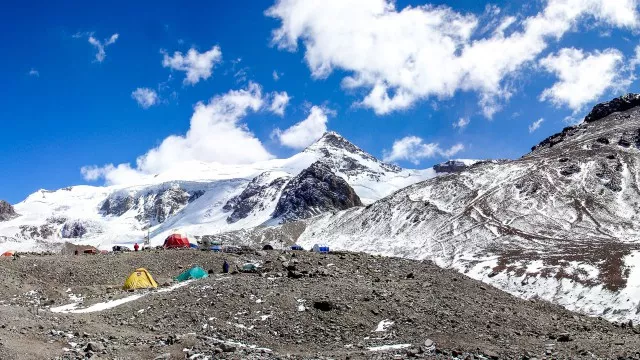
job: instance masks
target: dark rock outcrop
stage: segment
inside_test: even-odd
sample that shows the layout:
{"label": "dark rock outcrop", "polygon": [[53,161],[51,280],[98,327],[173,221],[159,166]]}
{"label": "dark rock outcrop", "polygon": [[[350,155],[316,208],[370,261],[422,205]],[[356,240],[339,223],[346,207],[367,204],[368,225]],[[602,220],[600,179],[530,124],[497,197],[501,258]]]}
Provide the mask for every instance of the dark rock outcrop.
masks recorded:
{"label": "dark rock outcrop", "polygon": [[7,221],[12,219],[18,216],[18,215],[15,211],[15,210],[11,204],[3,200],[0,200],[0,221]]}
{"label": "dark rock outcrop", "polygon": [[279,218],[285,221],[304,219],[329,211],[336,211],[343,210],[357,206],[362,206],[362,202],[351,186],[342,178],[334,174],[328,166],[321,162],[315,162],[308,168],[304,170],[287,184],[273,214],[273,218]]}
{"label": "dark rock outcrop", "polygon": [[620,112],[628,110],[640,105],[640,94],[629,93],[623,96],[619,97],[607,102],[597,104],[585,118],[584,121],[587,123],[593,122],[601,119],[611,114],[616,112]]}
{"label": "dark rock outcrop", "polygon": [[466,170],[469,166],[462,161],[456,160],[451,160],[435,165],[434,164],[433,169],[438,173],[455,173],[460,172]]}
{"label": "dark rock outcrop", "polygon": [[263,173],[252,180],[243,191],[241,194],[230,199],[222,209],[226,211],[233,211],[227,218],[227,223],[234,223],[249,216],[252,212],[264,210],[268,203],[275,201],[278,195],[289,178],[284,177],[278,178],[269,182],[269,173]]}

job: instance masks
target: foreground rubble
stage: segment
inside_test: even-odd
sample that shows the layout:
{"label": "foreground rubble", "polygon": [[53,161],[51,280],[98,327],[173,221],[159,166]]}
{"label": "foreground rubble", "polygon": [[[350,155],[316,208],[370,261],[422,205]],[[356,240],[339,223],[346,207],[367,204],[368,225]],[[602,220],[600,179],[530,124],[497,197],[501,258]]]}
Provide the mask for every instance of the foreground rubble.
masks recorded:
{"label": "foreground rubble", "polygon": [[[388,359],[392,358],[531,359],[559,358],[640,359],[640,331],[631,324],[613,324],[601,319],[585,317],[546,302],[521,300],[453,271],[440,269],[431,263],[350,253],[321,255],[304,252],[261,251],[236,255],[183,250],[84,256],[24,256],[14,261],[3,260],[0,265],[0,359],[281,359]],[[153,292],[124,292],[119,289],[127,275],[137,267],[146,267],[162,286]],[[215,272],[206,278],[177,287],[170,279],[194,264]],[[260,265],[257,273],[220,274],[225,258],[236,270],[248,261]],[[76,301],[75,307],[60,308]],[[97,308],[102,311],[81,312]]]}

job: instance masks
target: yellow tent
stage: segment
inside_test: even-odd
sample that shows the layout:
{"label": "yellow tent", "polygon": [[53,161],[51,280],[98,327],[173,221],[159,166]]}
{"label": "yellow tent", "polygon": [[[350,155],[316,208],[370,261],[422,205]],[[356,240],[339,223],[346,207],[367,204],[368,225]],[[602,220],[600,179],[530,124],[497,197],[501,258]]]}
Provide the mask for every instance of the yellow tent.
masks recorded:
{"label": "yellow tent", "polygon": [[142,268],[138,268],[127,278],[122,289],[127,290],[141,289],[148,288],[157,288],[158,285],[151,275],[146,269]]}

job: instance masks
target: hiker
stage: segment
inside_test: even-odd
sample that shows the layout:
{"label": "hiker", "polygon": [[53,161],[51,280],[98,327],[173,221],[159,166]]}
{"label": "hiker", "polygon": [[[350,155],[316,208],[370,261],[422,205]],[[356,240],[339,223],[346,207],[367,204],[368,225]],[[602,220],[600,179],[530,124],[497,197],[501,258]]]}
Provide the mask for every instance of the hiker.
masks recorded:
{"label": "hiker", "polygon": [[223,273],[228,273],[229,271],[229,265],[226,260],[225,260],[223,264]]}
{"label": "hiker", "polygon": [[76,249],[74,253],[76,256],[77,256],[79,252],[78,253],[78,249]]}
{"label": "hiker", "polygon": [[138,252],[137,251],[139,250],[139,246],[138,243],[135,243],[134,246],[134,251]]}

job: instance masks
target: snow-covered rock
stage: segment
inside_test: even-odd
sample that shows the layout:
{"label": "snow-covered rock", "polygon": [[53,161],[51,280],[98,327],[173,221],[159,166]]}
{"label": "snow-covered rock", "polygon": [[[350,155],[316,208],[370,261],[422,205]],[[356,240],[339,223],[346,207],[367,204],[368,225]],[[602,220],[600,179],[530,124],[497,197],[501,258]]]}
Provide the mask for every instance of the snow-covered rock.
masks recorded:
{"label": "snow-covered rock", "polygon": [[632,319],[640,322],[640,227],[640,152],[636,139],[640,129],[640,106],[622,111],[614,111],[599,119],[566,129],[544,141],[530,153],[515,161],[478,163],[462,172],[442,175],[407,187],[364,208],[355,208],[335,214],[326,214],[310,223],[299,239],[300,245],[309,246],[317,242],[326,242],[333,249],[353,250],[418,259],[431,259],[441,266],[453,268],[524,298],[542,298],[588,314],[619,320]]}

